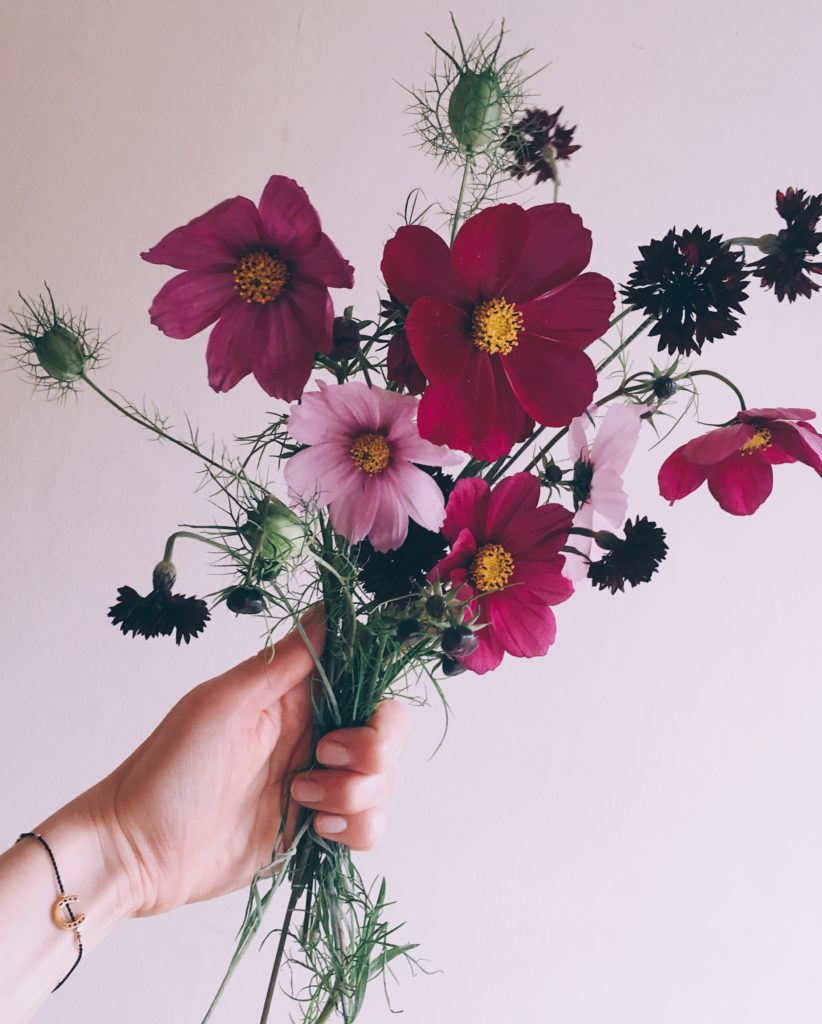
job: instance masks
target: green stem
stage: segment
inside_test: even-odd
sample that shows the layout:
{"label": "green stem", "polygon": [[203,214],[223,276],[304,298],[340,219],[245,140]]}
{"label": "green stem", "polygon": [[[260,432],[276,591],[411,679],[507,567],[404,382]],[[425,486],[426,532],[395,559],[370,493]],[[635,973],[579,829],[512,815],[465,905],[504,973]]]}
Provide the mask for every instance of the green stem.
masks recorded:
{"label": "green stem", "polygon": [[119,403],[90,379],[87,375],[83,374],[82,379],[87,385],[108,403],[129,419],[141,426],[152,431],[158,436],[182,448],[197,457],[202,461],[233,477],[237,475],[235,470],[229,468],[205,455],[194,446],[168,433],[148,419],[130,411]]}
{"label": "green stem", "polygon": [[740,402],[741,410],[747,409],[744,397],[739,389],[725,376],[715,371],[704,369],[700,370],[689,371],[686,375],[689,378],[704,375],[713,377],[719,380],[728,386],[735,394]]}
{"label": "green stem", "polygon": [[298,902],[304,890],[304,876],[313,844],[309,835],[304,835],[298,856],[288,905],[284,919],[265,999],[260,1024],[267,1024],[276,985],[290,931],[290,924]]}
{"label": "green stem", "polygon": [[456,207],[453,215],[450,240],[452,245],[459,227],[461,210],[464,198],[465,190],[471,167],[471,160],[469,156],[465,161]]}
{"label": "green stem", "polygon": [[196,540],[214,547],[226,553],[232,554],[232,549],[218,542],[211,539],[190,531],[182,530],[174,533],[167,539],[164,551],[163,561],[171,561],[174,546],[177,539],[184,538]]}
{"label": "green stem", "polygon": [[748,236],[740,236],[730,239],[726,239],[723,244],[729,247],[732,245],[749,246],[759,246],[761,239]]}
{"label": "green stem", "polygon": [[631,344],[656,318],[651,315],[615,349],[597,367],[597,373],[599,373]]}
{"label": "green stem", "polygon": [[325,1024],[330,1018],[336,1007],[337,1000],[336,996],[332,995],[324,1007],[319,1016],[316,1020],[316,1024]]}

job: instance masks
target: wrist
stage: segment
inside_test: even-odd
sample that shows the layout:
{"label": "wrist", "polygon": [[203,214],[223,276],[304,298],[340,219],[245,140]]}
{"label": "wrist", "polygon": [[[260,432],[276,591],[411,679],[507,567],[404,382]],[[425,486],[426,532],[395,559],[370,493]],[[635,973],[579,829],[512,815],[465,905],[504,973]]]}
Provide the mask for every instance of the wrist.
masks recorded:
{"label": "wrist", "polygon": [[85,948],[90,950],[138,911],[140,895],[135,884],[136,873],[129,866],[129,851],[114,824],[96,805],[92,790],[80,796],[33,829],[44,837],[52,849],[67,893],[78,895],[77,911],[86,915],[81,931]]}

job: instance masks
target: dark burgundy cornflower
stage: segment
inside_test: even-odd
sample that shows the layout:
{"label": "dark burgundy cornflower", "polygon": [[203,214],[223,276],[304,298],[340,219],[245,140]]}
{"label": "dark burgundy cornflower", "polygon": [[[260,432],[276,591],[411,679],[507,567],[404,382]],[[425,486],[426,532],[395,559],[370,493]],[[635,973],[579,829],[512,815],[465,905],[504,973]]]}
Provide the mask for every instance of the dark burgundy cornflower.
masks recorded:
{"label": "dark burgundy cornflower", "polygon": [[177,574],[170,561],[162,561],[154,569],[152,591],[145,597],[127,585],[118,589],[118,599],[108,612],[113,624],[119,626],[124,635],[140,635],[147,638],[170,635],[176,631],[176,642],[178,646],[183,639],[187,644],[202,631],[210,617],[206,602],[202,599],[171,593]]}
{"label": "dark burgundy cornflower", "polygon": [[819,286],[808,274],[822,274],[822,263],[810,261],[809,257],[818,255],[822,241],[822,233],[816,229],[822,213],[822,195],[807,195],[804,190],[790,187],[784,192],[776,191],[776,209],[787,225],[775,235],[764,235],[758,246],[766,255],[753,263],[753,275],[759,278],[762,288],[773,288],[779,301],[787,298],[791,303],[800,295],[810,298],[812,292],[819,290]]}
{"label": "dark burgundy cornflower", "polygon": [[556,179],[556,162],[567,159],[582,147],[571,143],[577,126],[569,128],[558,123],[563,108],[561,107],[554,113],[539,109],[529,109],[521,120],[503,129],[502,149],[512,154],[513,163],[508,169],[510,174],[517,179],[533,174],[537,183]]}
{"label": "dark burgundy cornflower", "polygon": [[743,313],[742,303],[747,297],[747,273],[742,252],[729,250],[723,243],[721,235],[713,235],[697,226],[691,231],[686,230],[679,234],[673,228],[660,240],[652,240],[649,245],[639,247],[642,258],[636,262],[627,284],[620,289],[627,304],[658,319],[649,334],[658,337],[658,350],[685,355],[701,353],[704,342],[735,334],[740,325],[733,311]]}
{"label": "dark burgundy cornflower", "polygon": [[625,537],[621,539],[610,533],[601,532],[597,537],[597,543],[609,552],[600,560],[589,564],[588,575],[594,585],[602,589],[610,589],[612,594],[623,590],[626,582],[634,586],[650,580],[666,556],[668,547],[665,541],[665,532],[646,517],[626,521],[624,529]]}

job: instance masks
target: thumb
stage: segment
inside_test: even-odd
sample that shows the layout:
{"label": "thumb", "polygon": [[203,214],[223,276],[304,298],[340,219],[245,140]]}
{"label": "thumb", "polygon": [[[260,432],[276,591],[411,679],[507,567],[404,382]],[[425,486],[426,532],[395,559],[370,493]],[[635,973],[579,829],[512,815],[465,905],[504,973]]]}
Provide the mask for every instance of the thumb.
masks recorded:
{"label": "thumb", "polygon": [[303,614],[298,625],[274,645],[268,645],[255,655],[237,665],[213,681],[223,689],[236,691],[236,699],[251,700],[263,707],[268,706],[304,680],[316,670],[316,661],[321,657],[325,636],[325,611],[322,603],[318,603]]}

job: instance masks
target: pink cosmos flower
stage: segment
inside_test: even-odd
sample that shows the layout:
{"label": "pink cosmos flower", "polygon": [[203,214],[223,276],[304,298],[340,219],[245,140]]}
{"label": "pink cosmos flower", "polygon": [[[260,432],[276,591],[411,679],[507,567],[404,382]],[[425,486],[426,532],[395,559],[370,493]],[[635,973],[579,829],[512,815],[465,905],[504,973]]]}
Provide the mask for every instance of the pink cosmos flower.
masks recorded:
{"label": "pink cosmos flower", "polygon": [[690,494],[707,480],[710,492],[725,511],[735,515],[749,515],[756,511],[771,493],[773,482],[773,465],[801,461],[822,475],[822,438],[808,421],[817,415],[812,410],[788,408],[761,408],[742,411],[730,425],[713,430],[688,442],[673,452],[663,464],[659,473],[660,494],[672,503]]}
{"label": "pink cosmos flower", "polygon": [[228,391],[251,372],[269,395],[289,401],[299,398],[312,370],[315,353],[331,352],[333,311],[328,287],[353,287],[353,270],[322,230],[318,216],[304,191],[293,179],[275,175],[269,179],[258,206],[244,196],[228,199],[168,235],[141,256],[149,262],[171,266],[184,271],[166,283],[153,300],[150,310],[151,321],[170,338],[188,339],[214,322],[206,353],[210,386],[216,391]]}
{"label": "pink cosmos flower", "polygon": [[[569,430],[569,455],[574,460],[573,494],[576,511],[573,525],[591,530],[620,530],[626,518],[628,499],[623,486],[622,476],[637,443],[644,406],[623,404],[609,407],[601,421],[592,445],[588,441],[587,428],[591,425],[595,407],[571,422]],[[589,536],[574,535],[571,543],[584,557],[571,554],[566,555],[565,575],[572,579],[581,579],[587,575],[588,560],[600,558],[604,553]]]}
{"label": "pink cosmos flower", "polygon": [[459,460],[453,453],[420,438],[416,424],[418,399],[355,382],[321,387],[319,391],[305,394],[300,405],[293,409],[289,419],[289,433],[297,441],[310,446],[288,459],[284,477],[293,493],[328,507],[333,529],[354,544],[367,537],[376,550],[382,552],[398,548],[407,537],[409,517],[428,530],[439,531],[444,517],[444,496],[435,481],[415,464],[445,466]]}
{"label": "pink cosmos flower", "polygon": [[451,247],[430,228],[418,225],[403,226],[386,245],[381,266],[390,293],[409,308],[405,328],[413,356],[428,382],[420,404],[419,423],[422,436],[491,461],[531,434],[535,423],[563,427],[589,406],[597,383],[594,365],[583,350],[606,331],[615,301],[612,282],[597,273],[583,272],[591,257],[592,235],[566,204],[557,203],[526,208],[506,203],[484,209],[463,223]]}
{"label": "pink cosmos flower", "polygon": [[551,606],[566,600],[573,592],[573,583],[562,575],[564,558],[559,549],[567,542],[573,514],[558,504],[538,505],[541,487],[537,478],[529,473],[518,473],[501,481],[493,489],[481,478],[460,479],[450,497],[442,532],[451,545],[451,552],[436,565],[428,577],[456,590],[468,603],[469,618],[478,613],[478,650],[459,660],[479,675],[497,667],[506,651],[517,658],[543,656],[555,639],[556,625]]}

